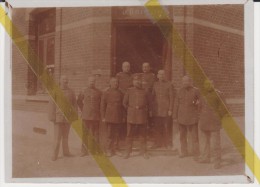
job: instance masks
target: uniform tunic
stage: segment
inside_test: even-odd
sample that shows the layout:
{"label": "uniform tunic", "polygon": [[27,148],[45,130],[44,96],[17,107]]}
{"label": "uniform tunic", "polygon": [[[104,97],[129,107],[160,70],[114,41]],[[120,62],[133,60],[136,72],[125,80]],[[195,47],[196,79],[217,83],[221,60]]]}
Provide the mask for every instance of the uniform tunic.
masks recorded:
{"label": "uniform tunic", "polygon": [[200,99],[200,94],[198,89],[194,87],[190,87],[188,88],[181,88],[178,93],[175,99],[174,106],[174,112],[173,114],[174,118],[177,118],[179,124],[186,125],[193,125],[197,123],[198,123],[198,117],[199,113],[198,108],[198,104],[196,104]]}
{"label": "uniform tunic", "polygon": [[100,119],[100,109],[101,95],[102,95],[101,91],[95,88],[86,88],[84,92],[84,104],[82,114],[82,118],[85,120],[90,120],[99,121]]}
{"label": "uniform tunic", "polygon": [[151,92],[153,87],[153,85],[156,79],[155,75],[153,73],[149,72],[150,73],[141,73],[142,84],[142,88],[146,90],[147,91]]}
{"label": "uniform tunic", "polygon": [[173,107],[173,87],[170,82],[166,81],[161,81],[163,82],[158,81],[154,83],[154,84],[152,92],[152,103],[153,101],[152,108],[152,112],[153,116],[158,117],[167,117],[168,115],[168,111],[172,111]]}
{"label": "uniform tunic", "polygon": [[127,122],[133,124],[144,124],[147,122],[149,103],[149,99],[147,93],[144,89],[140,88],[136,88],[134,87],[128,89],[124,97],[123,104],[126,109],[127,107]]}
{"label": "uniform tunic", "polygon": [[133,79],[131,74],[130,73],[122,72],[118,72],[116,76],[119,82],[119,89],[124,93],[126,92],[128,88],[132,87],[133,83]]}
{"label": "uniform tunic", "polygon": [[[63,113],[56,105],[53,101],[54,100],[50,100],[49,105],[49,111],[48,109],[49,116],[49,120],[58,123],[63,123],[68,122],[63,114]],[[77,110],[76,97],[72,89],[68,88],[64,89],[62,89],[62,91],[65,97],[71,105],[71,106],[65,108],[61,110],[69,110],[68,116],[70,115],[69,113],[71,113],[71,115],[74,115],[76,110],[77,113]],[[61,103],[62,106],[63,102],[58,101],[62,98],[55,94],[54,99],[56,103]],[[60,107],[63,108],[63,106]],[[65,103],[63,104],[65,105]]]}
{"label": "uniform tunic", "polygon": [[[54,101],[50,99],[49,106],[49,120],[54,122],[54,145],[53,156],[53,160],[57,159],[59,153],[59,149],[61,141],[62,141],[63,153],[64,155],[68,155],[70,154],[68,142],[69,133],[70,129],[70,125],[69,123],[63,114],[64,112],[68,118],[69,118],[70,122],[77,119],[77,109],[76,98],[74,92],[69,88],[63,88],[65,89],[61,89],[63,94],[63,96],[62,96],[55,94],[54,97]],[[56,106],[55,102],[59,104],[60,109]],[[66,100],[62,100],[64,95]]]}
{"label": "uniform tunic", "polygon": [[104,93],[102,97],[101,106],[101,113],[103,120],[104,118],[107,123],[114,123],[119,124],[123,122],[123,110],[124,112],[123,103],[123,93],[118,89],[113,89],[111,88],[104,92]]}

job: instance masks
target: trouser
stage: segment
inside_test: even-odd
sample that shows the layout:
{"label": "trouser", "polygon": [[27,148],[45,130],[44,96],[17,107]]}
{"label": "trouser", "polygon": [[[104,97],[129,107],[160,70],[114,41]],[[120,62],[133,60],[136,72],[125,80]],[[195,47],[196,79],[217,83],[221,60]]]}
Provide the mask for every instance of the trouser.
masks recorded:
{"label": "trouser", "polygon": [[126,140],[127,154],[131,153],[132,149],[133,140],[136,133],[137,134],[140,136],[140,153],[142,154],[146,152],[146,124],[129,124],[129,131]]}
{"label": "trouser", "polygon": [[119,140],[125,140],[126,137],[129,130],[128,123],[127,125],[126,118],[127,114],[125,110],[124,110],[122,115],[123,115],[124,120],[124,124],[123,122],[121,126],[120,124],[119,135],[119,137],[117,141],[117,148],[119,145]]}
{"label": "trouser", "polygon": [[198,130],[198,124],[188,125],[179,124],[180,137],[181,149],[181,154],[186,155],[188,155],[188,137],[187,135],[191,136],[190,137],[191,142],[189,142],[189,146],[191,147],[191,155],[195,156],[199,156],[200,153],[199,148]]}
{"label": "trouser", "polygon": [[83,127],[83,134],[82,141],[83,139],[81,152],[86,154],[88,149],[91,153],[96,153],[98,152],[99,140],[99,121],[95,120],[84,120]]}
{"label": "trouser", "polygon": [[220,162],[221,160],[221,145],[220,134],[220,130],[214,131],[205,131],[201,130],[201,135],[204,141],[204,145],[202,149],[202,153],[201,155],[202,159],[206,159],[210,160],[211,156],[211,149],[210,145],[212,140],[212,148],[213,152],[214,162]]}
{"label": "trouser", "polygon": [[121,128],[121,124],[113,123],[107,123],[107,132],[108,134],[106,144],[106,150],[109,152],[114,153],[116,148],[116,144],[119,137],[120,132]]}
{"label": "trouser", "polygon": [[173,121],[172,117],[166,117],[166,126],[167,142],[167,146],[173,146]]}
{"label": "trouser", "polygon": [[62,141],[63,155],[70,154],[69,149],[68,142],[68,138],[70,129],[70,125],[68,123],[64,122],[65,123],[55,123],[54,126],[54,156],[57,157],[59,153],[60,142],[61,143]]}
{"label": "trouser", "polygon": [[154,133],[155,141],[155,145],[161,146],[165,146],[165,148],[168,144],[168,134],[167,129],[168,131],[167,124],[167,117],[155,117],[154,120],[155,124],[154,122]]}

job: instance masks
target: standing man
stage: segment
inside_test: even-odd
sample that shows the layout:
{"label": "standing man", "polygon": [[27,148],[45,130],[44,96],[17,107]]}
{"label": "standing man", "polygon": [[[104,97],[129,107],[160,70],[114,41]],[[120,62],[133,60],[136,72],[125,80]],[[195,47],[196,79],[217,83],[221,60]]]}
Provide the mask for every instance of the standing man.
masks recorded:
{"label": "standing man", "polygon": [[118,88],[118,80],[114,77],[110,79],[110,88],[106,91],[104,93],[102,97],[101,104],[101,111],[102,121],[106,123],[108,131],[108,135],[107,144],[106,148],[107,156],[111,156],[115,155],[115,144],[118,139],[120,131],[123,121],[123,117],[124,109],[122,104],[123,102],[123,94]]}
{"label": "standing man", "polygon": [[[63,112],[57,107],[55,103],[61,103],[59,100],[64,97],[55,94],[54,99],[53,97],[54,101],[50,99],[49,106],[49,120],[53,122],[54,124],[54,149],[52,159],[54,161],[56,161],[58,157],[60,144],[62,141],[63,154],[65,157],[69,157],[74,156],[69,152],[68,140],[70,128],[70,125],[63,114]],[[74,109],[75,110],[77,111],[76,97],[72,89],[69,88],[68,84],[69,82],[67,76],[61,76],[61,81],[60,83],[61,89],[65,97]]]}
{"label": "standing man", "polygon": [[[119,88],[124,95],[128,89],[129,88],[133,86],[133,78],[131,73],[130,72],[130,63],[126,61],[122,63],[122,72],[119,72],[116,76],[118,80],[118,84]],[[120,136],[119,134],[120,139],[124,140],[127,134],[128,128],[128,126],[126,122],[126,111],[124,111],[123,116],[123,121],[124,121],[121,127],[120,132]],[[119,143],[117,140],[117,144]]]}
{"label": "standing man", "polygon": [[155,133],[155,140],[154,144],[151,148],[157,148],[162,146],[167,147],[168,147],[168,139],[169,141],[168,132],[169,130],[167,125],[168,119],[169,117],[170,119],[172,115],[173,105],[173,88],[172,84],[168,81],[165,80],[165,71],[163,70],[159,70],[157,75],[158,81],[154,83],[153,89],[152,92],[152,116],[154,117]]}
{"label": "standing man", "polygon": [[221,166],[221,145],[220,136],[221,124],[221,120],[225,114],[226,109],[225,111],[224,105],[219,99],[220,93],[219,91],[215,91],[215,89],[212,81],[208,80],[207,79],[204,83],[205,95],[203,99],[201,101],[201,110],[199,123],[199,127],[201,131],[202,137],[204,141],[204,145],[202,151],[201,157],[198,161],[201,163],[210,163],[211,156],[210,154],[211,150],[210,145],[210,141],[212,141],[213,151],[213,156],[215,157],[214,162],[214,168],[218,170]]}
{"label": "standing man", "polygon": [[[142,84],[142,88],[147,92],[149,99],[150,101],[151,99],[151,94],[154,83],[156,79],[155,74],[151,72],[151,68],[149,63],[148,62],[144,62],[142,65],[143,74],[142,72],[141,74]],[[149,131],[148,135],[153,136],[153,119],[151,115],[148,115],[148,119],[147,124],[148,124],[147,126]]]}
{"label": "standing man", "polygon": [[125,159],[129,158],[130,154],[132,150],[132,147],[134,135],[139,134],[140,138],[140,153],[145,159],[149,158],[146,152],[146,128],[148,115],[149,105],[149,99],[147,93],[142,87],[141,83],[141,79],[139,75],[135,75],[133,79],[133,83],[134,87],[128,89],[124,97],[123,104],[124,106],[127,110],[127,122],[129,125],[129,131],[126,140],[127,145],[127,149],[126,153],[124,157]]}
{"label": "standing man", "polygon": [[122,72],[117,73],[116,78],[117,76],[119,87],[119,88],[123,93],[124,94],[126,93],[127,89],[133,86],[133,80],[132,76],[130,72],[130,63],[126,61],[122,63]]}
{"label": "standing man", "polygon": [[[187,75],[182,78],[182,87],[179,91],[175,99],[174,108],[174,113],[173,117],[175,120],[176,118],[179,125],[180,137],[181,149],[180,158],[186,157],[190,155],[194,156],[194,160],[197,160],[199,155],[199,150],[198,127],[198,118],[199,113],[198,108],[200,97],[199,91],[197,88],[193,87],[190,79]],[[188,153],[188,145],[187,134],[191,134],[191,142],[188,143],[191,147],[191,153]]]}
{"label": "standing man", "polygon": [[[85,156],[88,154],[87,149],[93,153],[94,154],[98,154],[97,150],[95,146],[95,142],[97,145],[99,142],[99,131],[100,115],[100,111],[101,95],[102,95],[101,91],[97,89],[95,85],[96,81],[97,80],[93,77],[89,77],[88,80],[88,87],[85,89],[84,94],[83,109],[82,113],[83,125],[83,133],[82,152],[81,157]],[[89,136],[87,136],[87,132],[94,138],[94,142],[93,139]]]}
{"label": "standing man", "polygon": [[141,74],[142,80],[142,88],[144,89],[150,94],[152,90],[153,86],[154,83],[156,79],[155,75],[151,72],[151,68],[149,63],[148,62],[144,62],[146,63],[143,63],[142,67],[143,73]]}

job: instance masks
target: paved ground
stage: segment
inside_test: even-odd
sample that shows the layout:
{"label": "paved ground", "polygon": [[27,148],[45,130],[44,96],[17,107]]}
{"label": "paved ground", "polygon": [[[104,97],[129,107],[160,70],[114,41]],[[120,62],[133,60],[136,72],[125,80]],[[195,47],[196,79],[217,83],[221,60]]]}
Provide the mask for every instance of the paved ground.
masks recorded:
{"label": "paved ground", "polygon": [[[79,157],[80,152],[81,142],[75,133],[71,129],[69,141],[71,152],[76,156],[72,158],[65,158],[61,157],[55,162],[51,161],[53,133],[52,124],[47,119],[47,115],[44,113],[13,110],[13,178],[20,178],[45,177],[75,177],[98,176],[103,176],[103,174],[91,156],[85,157],[83,158]],[[232,145],[230,141],[222,130],[222,148],[223,158],[222,169],[214,170],[212,164],[201,164],[197,163],[190,157],[181,159],[176,155],[170,155],[166,156],[160,155],[152,156],[149,160],[145,160],[141,157],[136,156],[125,160],[118,156],[112,157],[111,160],[122,176],[189,176],[193,175],[197,176],[212,175],[229,175],[244,174],[244,163],[240,156]],[[44,135],[33,132],[33,127],[39,127],[47,130],[47,134]],[[242,126],[243,122],[242,118],[237,119]]]}

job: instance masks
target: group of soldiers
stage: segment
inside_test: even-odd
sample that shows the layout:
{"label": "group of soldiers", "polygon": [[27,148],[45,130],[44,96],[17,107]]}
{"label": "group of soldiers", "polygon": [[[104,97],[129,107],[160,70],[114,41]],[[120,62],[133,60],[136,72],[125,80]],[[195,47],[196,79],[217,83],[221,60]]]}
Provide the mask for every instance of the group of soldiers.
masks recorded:
{"label": "group of soldiers", "polygon": [[[187,76],[182,77],[182,86],[176,94],[172,83],[166,80],[165,70],[159,70],[156,77],[151,71],[150,64],[146,62],[142,64],[142,73],[130,74],[130,63],[125,61],[122,65],[122,71],[110,79],[108,88],[103,92],[96,88],[96,77],[92,76],[88,78],[88,84],[86,89],[76,97],[74,93],[68,86],[68,79],[65,75],[61,77],[61,89],[68,100],[75,109],[79,108],[81,112],[81,117],[83,121],[83,132],[81,157],[87,156],[90,150],[92,154],[98,154],[99,134],[100,123],[105,123],[107,128],[107,139],[105,149],[106,156],[111,156],[115,155],[119,145],[119,140],[124,140],[126,145],[123,158],[128,159],[131,154],[134,140],[138,140],[140,153],[146,160],[150,157],[147,151],[147,131],[153,130],[152,136],[153,144],[150,149],[156,149],[162,147],[168,147],[172,146],[172,137],[169,128],[172,121],[178,123],[178,129],[173,129],[179,132],[180,140],[180,147],[179,158],[193,156],[194,160],[203,163],[211,163],[211,140],[213,145],[214,157],[214,168],[221,168],[221,150],[220,139],[221,119],[224,114],[219,115],[216,109],[221,110],[222,103],[220,102],[212,81],[208,80],[204,82],[205,93],[212,103],[210,104],[202,97],[198,89],[193,86],[191,79]],[[54,133],[55,141],[54,146],[53,161],[57,160],[58,156],[60,143],[62,142],[64,156],[72,156],[68,147],[68,138],[70,126],[63,114],[55,105],[55,102],[50,102],[49,118],[54,124]],[[200,138],[204,139],[204,145],[200,154]],[[198,135],[199,128],[201,131],[201,137]],[[58,97],[53,100],[57,102]],[[191,147],[190,151],[187,147]]]}

